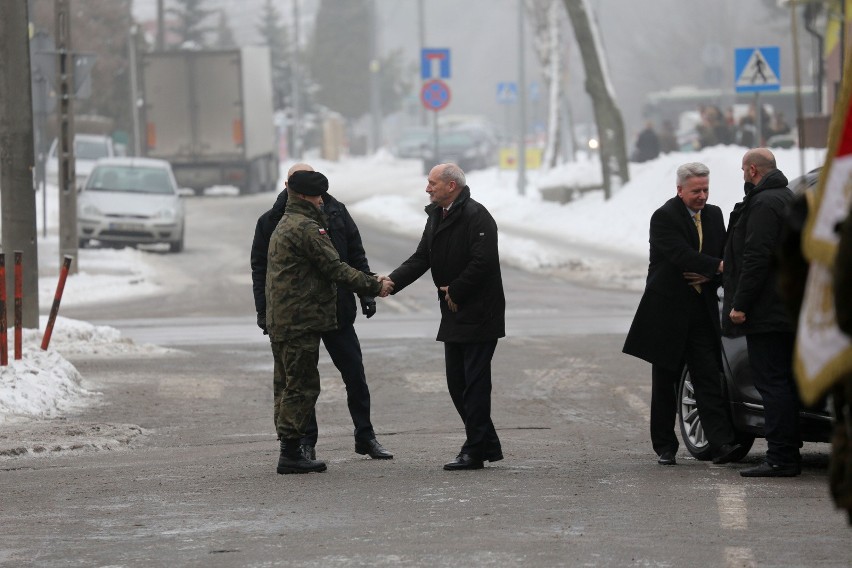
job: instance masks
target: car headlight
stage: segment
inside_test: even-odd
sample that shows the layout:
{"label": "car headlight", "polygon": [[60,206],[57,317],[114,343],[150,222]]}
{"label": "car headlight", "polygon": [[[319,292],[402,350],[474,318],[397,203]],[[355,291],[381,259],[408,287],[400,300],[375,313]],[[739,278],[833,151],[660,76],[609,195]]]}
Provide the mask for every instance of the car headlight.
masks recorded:
{"label": "car headlight", "polygon": [[176,213],[174,209],[166,208],[158,211],[155,217],[158,219],[172,220],[176,218]]}
{"label": "car headlight", "polygon": [[81,212],[83,216],[88,217],[99,217],[103,216],[102,212],[95,206],[91,204],[87,204],[82,207]]}

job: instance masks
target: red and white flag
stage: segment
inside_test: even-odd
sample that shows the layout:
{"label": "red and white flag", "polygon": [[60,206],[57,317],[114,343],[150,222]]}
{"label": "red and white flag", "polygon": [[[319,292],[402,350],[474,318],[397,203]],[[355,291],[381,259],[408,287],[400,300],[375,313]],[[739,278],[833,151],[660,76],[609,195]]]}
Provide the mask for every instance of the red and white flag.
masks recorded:
{"label": "red and white flag", "polygon": [[800,315],[796,341],[795,368],[800,395],[806,405],[814,404],[842,375],[852,372],[852,339],[839,329],[836,318],[832,275],[839,238],[835,228],[848,214],[852,200],[852,99],[852,72],[847,64],[841,98],[837,101],[830,128],[829,150],[814,198],[810,203],[808,219],[803,236],[803,251],[810,264],[807,282]]}

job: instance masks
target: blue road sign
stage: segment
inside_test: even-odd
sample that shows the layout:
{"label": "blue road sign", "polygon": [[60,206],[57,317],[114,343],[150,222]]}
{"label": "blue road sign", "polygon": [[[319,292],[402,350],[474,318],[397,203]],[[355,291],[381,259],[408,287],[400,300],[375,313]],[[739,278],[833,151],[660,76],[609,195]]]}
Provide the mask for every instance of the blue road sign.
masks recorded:
{"label": "blue road sign", "polygon": [[450,78],[450,49],[443,49],[425,48],[421,50],[421,79],[426,80],[435,77],[435,72],[437,67],[437,78],[442,79],[446,79]]}
{"label": "blue road sign", "polygon": [[735,52],[735,67],[734,72],[736,92],[748,92],[777,91],[781,89],[780,76],[780,48],[776,46],[759,47],[737,48]]}
{"label": "blue road sign", "polygon": [[497,84],[496,99],[499,104],[513,104],[517,102],[518,98],[518,87],[516,82],[500,82]]}
{"label": "blue road sign", "polygon": [[424,84],[421,90],[421,100],[424,107],[428,110],[438,111],[443,109],[449,104],[451,96],[449,86],[443,81],[439,79],[433,79]]}

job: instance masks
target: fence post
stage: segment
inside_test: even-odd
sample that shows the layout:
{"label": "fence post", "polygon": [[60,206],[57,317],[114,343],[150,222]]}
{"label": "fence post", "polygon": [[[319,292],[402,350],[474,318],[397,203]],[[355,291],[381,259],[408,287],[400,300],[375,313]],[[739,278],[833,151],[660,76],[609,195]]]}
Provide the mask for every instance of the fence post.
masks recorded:
{"label": "fence post", "polygon": [[44,335],[41,346],[41,350],[47,350],[52,333],[53,328],[58,312],[66,281],[73,257],[65,254],[63,261],[53,303]]}

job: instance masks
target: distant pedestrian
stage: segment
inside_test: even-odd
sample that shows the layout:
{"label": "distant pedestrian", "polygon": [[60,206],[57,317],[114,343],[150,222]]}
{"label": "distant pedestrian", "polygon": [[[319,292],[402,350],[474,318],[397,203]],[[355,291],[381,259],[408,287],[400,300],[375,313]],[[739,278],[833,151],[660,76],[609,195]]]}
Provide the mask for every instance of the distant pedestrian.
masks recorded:
{"label": "distant pedestrian", "polygon": [[738,459],[741,449],[730,421],[721,389],[720,374],[722,370],[718,307],[716,291],[721,281],[725,229],[721,209],[707,203],[709,192],[709,169],[703,164],[695,162],[681,165],[677,171],[677,194],[653,213],[650,223],[650,258],[645,290],[623,347],[623,352],[652,363],[652,383],[650,429],[652,445],[660,465],[675,465],[679,443],[674,431],[678,403],[677,391],[684,365],[688,368],[694,390],[702,426],[712,449],[714,463],[721,464]]}
{"label": "distant pedestrian", "polygon": [[652,122],[648,121],[643,129],[639,134],[637,138],[634,151],[632,155],[632,161],[637,162],[644,162],[655,159],[660,155],[660,140],[654,129]]}

